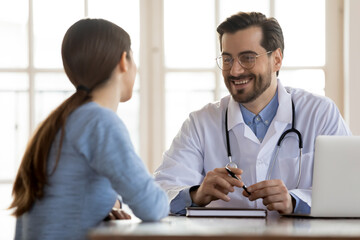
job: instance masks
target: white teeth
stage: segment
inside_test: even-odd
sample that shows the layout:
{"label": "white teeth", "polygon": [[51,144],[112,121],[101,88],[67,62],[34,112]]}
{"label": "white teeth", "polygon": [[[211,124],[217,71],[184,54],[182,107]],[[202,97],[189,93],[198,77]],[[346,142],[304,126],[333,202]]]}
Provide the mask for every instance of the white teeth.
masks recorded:
{"label": "white teeth", "polygon": [[249,80],[236,80],[238,81],[234,81],[235,86],[236,85],[245,84],[249,82]]}

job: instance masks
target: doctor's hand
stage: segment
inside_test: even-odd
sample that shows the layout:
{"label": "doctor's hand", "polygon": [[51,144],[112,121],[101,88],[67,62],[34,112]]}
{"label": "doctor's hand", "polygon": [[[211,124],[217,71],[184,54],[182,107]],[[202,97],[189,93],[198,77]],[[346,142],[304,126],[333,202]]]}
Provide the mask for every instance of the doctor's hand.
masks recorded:
{"label": "doctor's hand", "polygon": [[293,200],[286,187],[282,180],[278,179],[271,180],[266,180],[252,185],[247,188],[251,195],[250,195],[243,191],[243,195],[249,199],[250,201],[254,201],[260,198],[263,198],[263,203],[269,211],[275,210],[282,214],[288,214],[293,212],[294,205]]}
{"label": "doctor's hand", "polygon": [[[205,177],[199,188],[195,190],[190,192],[190,195],[193,203],[197,204],[199,206],[205,206],[211,202],[211,201],[221,199],[227,202],[231,200],[227,195],[227,194],[234,191],[234,186],[238,187],[242,187],[243,183],[229,176],[225,168],[217,168],[212,171],[208,172]],[[241,175],[243,170],[235,168],[229,168],[241,179],[240,175]]]}

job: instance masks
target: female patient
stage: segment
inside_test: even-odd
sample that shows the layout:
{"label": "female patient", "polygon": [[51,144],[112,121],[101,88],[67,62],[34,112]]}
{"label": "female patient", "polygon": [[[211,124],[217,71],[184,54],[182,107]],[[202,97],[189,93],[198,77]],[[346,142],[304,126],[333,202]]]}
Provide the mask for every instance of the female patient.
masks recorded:
{"label": "female patient", "polygon": [[119,26],[102,19],[85,19],[77,22],[67,30],[62,45],[62,56],[65,72],[77,91],[54,110],[40,126],[30,141],[26,150],[13,187],[14,200],[9,208],[14,208],[14,214],[17,218],[16,227],[16,239],[84,239],[90,227],[95,226],[108,216],[127,219],[129,215],[112,211],[114,205],[118,204],[118,195],[122,196],[123,202],[129,205],[135,215],[144,221],[156,221],[168,215],[168,200],[165,194],[154,181],[133,149],[126,127],[116,114],[118,103],[131,99],[136,72],[136,66],[133,60],[129,35]]}

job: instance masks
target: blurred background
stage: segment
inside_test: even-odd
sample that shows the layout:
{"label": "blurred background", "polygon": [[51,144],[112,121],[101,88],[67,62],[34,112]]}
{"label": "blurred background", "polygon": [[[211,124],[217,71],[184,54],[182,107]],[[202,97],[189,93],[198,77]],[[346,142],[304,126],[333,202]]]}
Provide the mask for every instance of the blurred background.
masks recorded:
{"label": "blurred background", "polygon": [[360,87],[355,79],[360,75],[358,64],[360,31],[356,24],[360,22],[360,1],[350,0],[188,0],[0,0],[0,106],[1,110],[0,127],[0,224],[4,230],[0,233],[0,239],[12,239],[14,229],[14,220],[6,209],[11,202],[11,187],[28,140],[38,125],[50,112],[75,91],[63,71],[60,52],[62,39],[67,29],[76,21],[84,17],[108,19],[123,28],[131,35],[133,52],[138,68],[138,72],[132,100],[119,105],[118,114],[128,127],[134,146],[151,173],[159,166],[163,153],[169,146],[189,113],[200,108],[208,102],[216,101],[227,94],[220,71],[216,65],[215,58],[220,54],[216,26],[226,18],[239,11],[259,11],[278,20],[283,29],[285,41],[285,47],[283,65],[279,77],[285,85],[307,89],[316,94],[325,95],[334,100],[354,134],[360,134],[360,127],[357,123],[360,119],[360,110],[356,105],[360,98],[356,92]]}

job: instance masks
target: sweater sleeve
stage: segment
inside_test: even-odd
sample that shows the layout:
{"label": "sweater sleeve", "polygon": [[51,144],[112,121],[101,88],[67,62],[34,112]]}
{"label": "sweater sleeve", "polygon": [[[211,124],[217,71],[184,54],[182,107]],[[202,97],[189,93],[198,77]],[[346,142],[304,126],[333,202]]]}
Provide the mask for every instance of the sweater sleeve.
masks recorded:
{"label": "sweater sleeve", "polygon": [[95,120],[91,130],[91,135],[89,135],[89,149],[83,152],[88,154],[87,158],[91,167],[99,174],[104,176],[109,179],[114,190],[121,196],[123,200],[131,209],[136,216],[144,221],[157,221],[168,215],[169,210],[168,199],[164,191],[157,185],[141,160],[134,151],[128,132],[125,126],[118,116],[112,112],[105,112],[96,116],[99,120]]}

